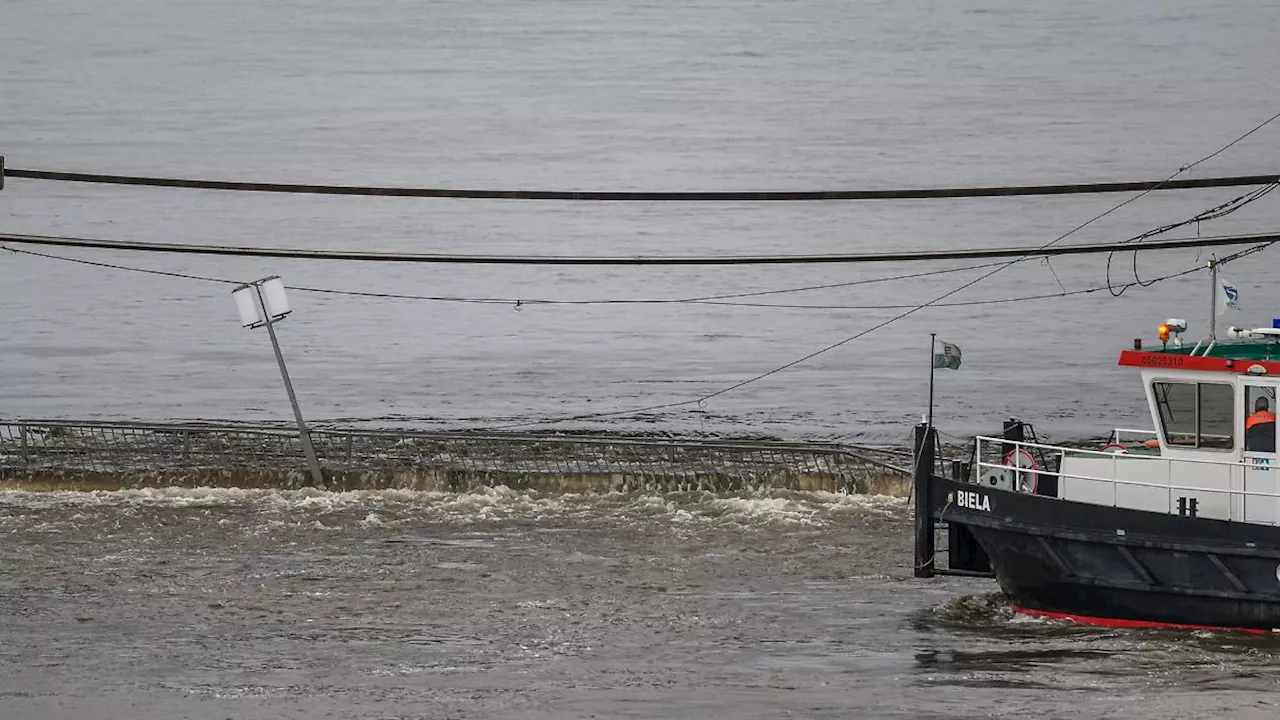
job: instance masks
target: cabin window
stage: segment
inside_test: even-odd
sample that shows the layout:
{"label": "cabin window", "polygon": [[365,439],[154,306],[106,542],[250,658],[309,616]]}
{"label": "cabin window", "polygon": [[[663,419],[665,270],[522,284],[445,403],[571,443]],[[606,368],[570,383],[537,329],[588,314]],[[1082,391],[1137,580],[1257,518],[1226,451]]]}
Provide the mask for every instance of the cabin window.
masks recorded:
{"label": "cabin window", "polygon": [[1166,444],[1173,447],[1219,450],[1232,450],[1235,446],[1235,385],[1218,383],[1154,382],[1152,388]]}
{"label": "cabin window", "polygon": [[1199,383],[1200,404],[1198,416],[1199,436],[1199,447],[1220,450],[1234,450],[1235,408],[1235,386],[1217,383]]}
{"label": "cabin window", "polygon": [[1244,406],[1245,424],[1245,450],[1249,452],[1276,452],[1276,388],[1264,386],[1245,386],[1245,402]]}

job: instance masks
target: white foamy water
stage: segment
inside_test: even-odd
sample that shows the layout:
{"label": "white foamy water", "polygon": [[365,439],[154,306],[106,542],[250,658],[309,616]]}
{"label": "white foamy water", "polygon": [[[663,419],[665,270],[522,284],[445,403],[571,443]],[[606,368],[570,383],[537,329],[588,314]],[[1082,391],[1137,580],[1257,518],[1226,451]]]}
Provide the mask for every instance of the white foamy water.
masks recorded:
{"label": "white foamy water", "polygon": [[549,494],[498,486],[461,493],[400,490],[333,492],[313,490],[256,490],[217,488],[156,488],[110,491],[0,491],[0,507],[10,510],[0,521],[19,530],[25,518],[23,510],[77,510],[70,520],[88,520],[95,511],[150,511],[168,509],[250,510],[268,517],[268,522],[278,527],[287,522],[320,522],[324,529],[337,529],[330,517],[342,515],[358,528],[390,527],[411,519],[429,519],[466,525],[494,521],[550,521],[605,517],[646,521],[664,518],[674,522],[712,522],[744,525],[792,524],[822,526],[852,512],[890,513],[907,507],[903,499],[886,496],[811,492],[769,491],[729,497],[708,493],[672,493],[663,495],[639,493]]}

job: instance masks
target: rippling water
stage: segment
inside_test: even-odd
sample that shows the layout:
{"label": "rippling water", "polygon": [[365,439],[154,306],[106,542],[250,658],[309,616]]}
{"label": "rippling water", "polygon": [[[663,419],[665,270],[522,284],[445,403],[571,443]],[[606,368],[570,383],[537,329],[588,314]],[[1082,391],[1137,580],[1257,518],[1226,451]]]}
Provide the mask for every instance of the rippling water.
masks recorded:
{"label": "rippling water", "polygon": [[343,493],[214,490],[101,493],[0,493],[0,689],[7,718],[431,717],[983,717],[1274,718],[1280,686],[1280,647],[1270,637],[1100,630],[1011,615],[984,581],[910,578],[910,509],[899,499],[818,494],[549,496],[498,489],[461,495],[405,492]]}
{"label": "rippling water", "polygon": [[[0,715],[24,718],[429,717],[1276,717],[1277,651],[1271,638],[1095,630],[1010,616],[987,581],[911,579],[908,510],[899,500],[823,495],[546,496],[498,491],[468,494],[153,491],[98,494],[0,492]],[[1163,178],[1274,114],[1280,4],[1213,0],[1138,2],[649,2],[160,1],[7,0],[0,25],[0,150],[12,167],[323,183],[494,188],[657,190],[873,188]],[[893,311],[684,305],[507,306],[363,299],[298,292],[280,335],[309,418],[421,425],[480,425],[674,402],[721,389],[876,324]],[[0,231],[265,246],[534,254],[788,253],[1031,245],[1046,242],[1121,200],[1117,197],[795,204],[591,204],[300,197],[81,186],[11,180],[0,194]],[[1042,435],[1083,435],[1146,422],[1135,377],[1114,367],[1118,351],[1171,315],[1204,332],[1207,282],[1189,277],[1126,293],[928,310],[794,368],[697,406],[609,420],[600,425],[898,440],[924,407],[927,333],[963,346],[964,368],[939,375],[939,418],[952,433],[991,429],[1010,414],[1035,422]],[[285,419],[289,414],[265,337],[238,329],[227,287],[7,254],[0,258],[0,416]],[[243,280],[278,272],[293,286],[449,296],[565,299],[676,298],[863,280],[944,266],[631,269],[398,267],[66,251],[65,256]],[[1105,285],[1102,257],[1018,264],[952,300],[1004,299]],[[1193,215],[1244,190],[1151,194],[1069,239],[1111,241]],[[920,303],[977,276],[975,272],[763,298],[793,304],[858,306]],[[1247,310],[1223,322],[1266,324],[1280,306],[1272,256],[1227,267]],[[1190,172],[1194,176],[1277,171],[1276,125]],[[1207,235],[1275,229],[1275,197],[1199,229]],[[1208,253],[1143,255],[1137,269],[1146,279],[1203,263]],[[1132,258],[1118,257],[1116,280],[1133,280]]]}
{"label": "rippling water", "polygon": [[[1090,1],[1043,6],[997,0],[958,3],[806,2],[363,2],[43,2],[13,0],[0,30],[1,148],[11,166],[305,182],[582,189],[806,189],[1085,181],[1164,177],[1237,136],[1277,110],[1274,85],[1280,5],[1178,0],[1153,4]],[[318,419],[379,419],[390,424],[480,424],[626,409],[693,398],[748,378],[873,325],[891,312],[675,305],[526,307],[373,300],[294,292],[295,315],[280,329],[306,414]],[[83,186],[12,180],[0,195],[0,230],[210,243],[455,252],[627,254],[817,252],[1039,244],[1118,202],[1117,196],[923,202],[762,204],[594,204],[301,197]],[[988,430],[1013,413],[1060,434],[1089,434],[1144,421],[1136,378],[1114,367],[1117,352],[1169,315],[1189,317],[1194,335],[1204,333],[1207,281],[1195,276],[1128,293],[927,311],[776,376],[697,405],[604,423],[897,440],[923,409],[926,338],[931,330],[965,348],[965,367],[940,379],[939,412],[952,431]],[[0,265],[5,303],[0,399],[5,416],[288,419],[265,337],[238,329],[226,287],[6,255]],[[280,272],[292,285],[434,295],[572,299],[685,297],[858,280],[902,273],[903,267],[621,269],[404,267],[68,252],[77,256],[244,280]],[[957,301],[1011,298],[1105,285],[1102,257],[1025,263],[955,297]],[[1205,209],[1239,193],[1224,190],[1150,195],[1070,240],[1116,240]],[[863,306],[920,302],[977,275],[967,274],[762,298],[774,302]],[[1274,172],[1280,164],[1277,125],[1192,171],[1192,175]],[[1279,306],[1270,258],[1228,268],[1249,311],[1230,321],[1267,323]],[[1212,234],[1273,229],[1279,218],[1273,198],[1201,229]],[[1207,252],[1143,256],[1143,278],[1197,265]],[[1133,279],[1128,258],[1119,258],[1117,279]]]}

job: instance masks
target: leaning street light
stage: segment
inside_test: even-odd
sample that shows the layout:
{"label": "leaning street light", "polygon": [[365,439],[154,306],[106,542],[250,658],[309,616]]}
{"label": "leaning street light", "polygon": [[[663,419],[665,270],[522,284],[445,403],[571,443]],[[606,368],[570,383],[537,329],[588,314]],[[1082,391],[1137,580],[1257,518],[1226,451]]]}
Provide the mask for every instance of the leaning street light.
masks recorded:
{"label": "leaning street light", "polygon": [[288,315],[291,311],[283,282],[279,276],[271,276],[238,287],[232,291],[242,326],[251,329],[266,326],[291,406],[297,423],[300,441],[309,466],[313,484],[318,487],[323,486],[323,477],[318,460],[296,398],[273,325]]}

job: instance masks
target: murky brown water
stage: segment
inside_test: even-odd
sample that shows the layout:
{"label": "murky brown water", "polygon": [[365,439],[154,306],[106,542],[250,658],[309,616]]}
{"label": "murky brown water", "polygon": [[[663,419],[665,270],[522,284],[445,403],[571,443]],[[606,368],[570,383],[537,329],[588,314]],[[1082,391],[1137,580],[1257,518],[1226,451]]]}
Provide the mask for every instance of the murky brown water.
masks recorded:
{"label": "murky brown water", "polygon": [[1275,718],[1280,710],[1280,640],[1231,635],[1097,630],[1013,616],[1001,607],[989,581],[911,579],[909,508],[899,499],[783,493],[742,499],[692,495],[543,496],[498,490],[461,495],[392,492],[349,494],[183,490],[87,494],[0,492],[0,718],[181,718],[804,717],[1190,717]]}

